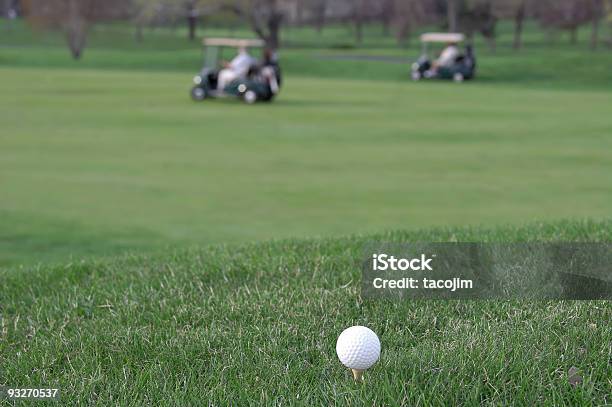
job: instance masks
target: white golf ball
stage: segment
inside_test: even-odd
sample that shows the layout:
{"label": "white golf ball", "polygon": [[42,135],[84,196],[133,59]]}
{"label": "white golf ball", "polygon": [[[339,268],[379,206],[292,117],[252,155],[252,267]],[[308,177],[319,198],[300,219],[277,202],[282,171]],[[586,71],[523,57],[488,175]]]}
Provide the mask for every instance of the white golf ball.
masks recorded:
{"label": "white golf ball", "polygon": [[343,365],[351,369],[364,370],[369,368],[376,363],[380,355],[381,345],[378,337],[373,331],[366,327],[362,326],[354,326],[344,330],[340,335],[337,341],[336,348],[337,355]]}

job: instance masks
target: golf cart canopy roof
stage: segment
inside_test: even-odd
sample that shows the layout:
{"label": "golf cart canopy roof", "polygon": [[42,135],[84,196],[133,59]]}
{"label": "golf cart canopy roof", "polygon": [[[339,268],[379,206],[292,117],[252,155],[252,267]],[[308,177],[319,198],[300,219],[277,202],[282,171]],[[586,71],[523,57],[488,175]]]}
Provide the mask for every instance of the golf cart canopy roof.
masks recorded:
{"label": "golf cart canopy roof", "polygon": [[465,38],[464,34],[458,33],[423,33],[420,38],[421,42],[426,43],[457,43],[464,42]]}
{"label": "golf cart canopy roof", "polygon": [[246,47],[261,47],[265,46],[264,41],[256,39],[247,39],[225,38],[207,38],[203,40],[203,44],[206,46],[233,47],[237,48]]}

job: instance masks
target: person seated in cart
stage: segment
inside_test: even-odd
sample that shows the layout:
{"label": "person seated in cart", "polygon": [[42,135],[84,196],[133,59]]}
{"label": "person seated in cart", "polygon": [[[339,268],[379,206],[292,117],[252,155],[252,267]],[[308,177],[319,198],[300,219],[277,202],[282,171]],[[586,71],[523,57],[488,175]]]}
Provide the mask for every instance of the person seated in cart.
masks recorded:
{"label": "person seated in cart", "polygon": [[257,63],[256,59],[249,54],[246,46],[240,46],[238,53],[229,63],[225,63],[224,69],[220,70],[218,76],[218,83],[217,88],[221,90],[223,89],[232,82],[237,79],[241,79],[245,78],[251,67]]}
{"label": "person seated in cart", "polygon": [[449,42],[439,55],[438,59],[433,62],[434,69],[441,67],[451,67],[456,62],[457,58],[460,54],[457,42]]}
{"label": "person seated in cart", "polygon": [[460,54],[460,51],[456,42],[448,42],[446,46],[441,52],[438,58],[432,62],[431,69],[425,73],[426,77],[431,77],[435,76],[440,68],[448,68],[452,67],[455,63]]}

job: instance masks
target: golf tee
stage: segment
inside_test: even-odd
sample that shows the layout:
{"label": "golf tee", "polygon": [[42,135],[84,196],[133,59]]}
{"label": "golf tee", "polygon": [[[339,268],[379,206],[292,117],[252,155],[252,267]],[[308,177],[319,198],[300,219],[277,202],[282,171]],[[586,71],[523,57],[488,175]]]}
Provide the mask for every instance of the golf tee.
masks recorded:
{"label": "golf tee", "polygon": [[363,374],[364,370],[356,369],[351,369],[353,374],[354,380],[357,382],[362,382],[363,380]]}

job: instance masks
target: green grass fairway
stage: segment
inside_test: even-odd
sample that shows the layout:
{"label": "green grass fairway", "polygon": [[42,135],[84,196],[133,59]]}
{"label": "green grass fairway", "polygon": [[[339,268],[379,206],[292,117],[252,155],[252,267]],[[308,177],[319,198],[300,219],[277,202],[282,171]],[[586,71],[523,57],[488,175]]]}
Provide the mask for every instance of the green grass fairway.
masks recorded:
{"label": "green grass fairway", "polygon": [[[144,43],[134,42],[132,26],[122,24],[95,26],[82,62],[71,61],[60,33],[32,32],[20,21],[8,26],[2,19],[0,43],[0,197],[0,267],[77,258],[224,242],[253,241],[273,238],[329,236],[436,225],[499,224],[544,219],[609,217],[612,206],[612,120],[609,113],[612,102],[611,52],[586,52],[584,44],[572,47],[559,40],[552,47],[531,23],[525,35],[526,49],[517,54],[509,49],[512,25],[500,24],[499,50],[492,55],[479,40],[479,81],[459,86],[447,83],[412,83],[407,80],[408,64],[329,59],[322,57],[380,55],[408,58],[418,56],[417,42],[402,50],[376,26],[368,26],[364,46],[353,48],[351,31],[339,26],[328,27],[320,36],[307,29],[293,29],[283,33],[289,47],[280,51],[287,84],[274,105],[245,106],[227,100],[196,105],[187,98],[191,79],[202,61],[198,42],[186,42],[184,31],[146,30]],[[227,31],[208,27],[203,35],[227,35]],[[228,35],[245,36],[253,33],[239,30]]]}
{"label": "green grass fairway", "polygon": [[610,114],[612,93],[594,90],[550,90],[472,83],[462,85],[297,77],[288,75],[283,93],[274,105],[247,106],[229,101],[191,102],[188,97],[191,74],[174,73],[2,67],[3,90],[0,96],[0,171],[2,194],[0,201],[0,266],[94,254],[103,255],[129,250],[149,250],[172,246],[306,236],[325,236],[435,225],[490,224],[571,217],[607,217],[612,209],[612,120]]}
{"label": "green grass fairway", "polygon": [[[365,243],[373,240],[396,241],[612,241],[612,222],[534,224],[523,228],[471,229],[434,229],[350,238],[277,242],[237,247],[214,247],[158,257],[127,257],[101,262],[72,263],[56,267],[41,267],[25,274],[22,270],[0,271],[0,302],[4,316],[0,321],[0,383],[18,387],[61,387],[63,404],[144,405],[398,405],[562,405],[583,406],[610,404],[610,354],[612,309],[610,302],[584,301],[569,302],[431,301],[397,303],[359,299],[360,274],[355,264]],[[382,359],[366,374],[366,384],[357,386],[335,355],[335,342],[341,330],[356,323],[369,326],[379,334],[382,345]],[[583,383],[575,387],[569,385],[567,371],[572,366],[578,367]]]}
{"label": "green grass fairway", "polygon": [[[499,51],[493,55],[478,41],[480,75],[474,83],[411,83],[407,64],[345,59],[365,56],[416,57],[418,48],[400,49],[375,26],[367,26],[364,46],[354,47],[347,27],[330,26],[321,36],[305,28],[286,30],[281,54],[285,86],[275,103],[250,106],[229,99],[194,103],[188,98],[192,78],[201,65],[199,44],[186,42],[182,30],[146,30],[143,43],[136,43],[128,23],[100,25],[92,29],[83,61],[70,60],[60,35],[31,31],[22,22],[0,25],[0,386],[61,389],[61,405],[175,406],[320,405],[416,406],[461,405],[604,405],[612,403],[610,344],[612,307],[609,301],[415,301],[402,303],[361,299],[358,261],[367,242],[453,241],[504,242],[543,241],[612,242],[612,53],[543,42],[543,34],[529,23],[525,38],[527,49],[518,54],[509,48],[511,24],[502,24]],[[335,356],[335,340],[346,326],[367,325],[380,335],[383,356],[358,386]],[[569,368],[577,367],[583,383],[574,387],[567,381]],[[208,26],[206,35],[228,34]]]}

